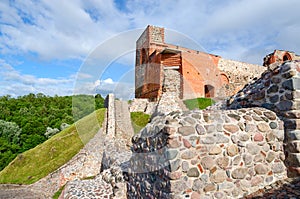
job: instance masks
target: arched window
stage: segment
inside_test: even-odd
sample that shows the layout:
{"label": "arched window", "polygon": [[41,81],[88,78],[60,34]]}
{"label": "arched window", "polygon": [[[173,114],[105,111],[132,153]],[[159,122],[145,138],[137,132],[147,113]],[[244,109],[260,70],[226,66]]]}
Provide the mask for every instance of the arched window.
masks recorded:
{"label": "arched window", "polygon": [[221,76],[222,85],[223,84],[229,84],[229,80],[227,76],[226,75],[222,73]]}
{"label": "arched window", "polygon": [[292,58],[290,54],[289,53],[285,53],[283,57],[283,61],[292,60]]}
{"label": "arched window", "polygon": [[205,92],[205,97],[208,98],[214,97],[214,87],[211,85],[206,85],[204,86]]}

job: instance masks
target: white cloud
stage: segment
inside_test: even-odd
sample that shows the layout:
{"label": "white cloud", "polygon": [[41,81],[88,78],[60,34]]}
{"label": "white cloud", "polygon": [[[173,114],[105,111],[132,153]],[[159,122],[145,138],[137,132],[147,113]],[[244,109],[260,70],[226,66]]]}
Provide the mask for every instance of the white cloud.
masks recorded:
{"label": "white cloud", "polygon": [[103,83],[110,84],[114,84],[113,80],[110,78],[106,78],[108,79],[103,80]]}
{"label": "white cloud", "polygon": [[0,95],[4,95],[9,94],[14,97],[31,93],[43,93],[47,95],[51,95],[52,96],[56,94],[59,95],[71,95],[73,89],[74,79],[70,78],[66,79],[39,78],[32,75],[22,74],[16,70],[10,65],[6,63],[2,60],[0,60]]}
{"label": "white cloud", "polygon": [[[95,68],[91,67],[86,70],[78,72],[76,81],[83,81],[78,90],[86,92],[91,92],[96,88],[105,92],[111,91],[123,93],[122,97],[133,91],[131,86],[111,81],[114,77],[96,82],[98,78],[94,74],[101,75],[101,71],[114,60],[134,66],[134,56],[135,42],[141,31],[129,33],[124,37],[118,37],[120,32],[138,28],[144,28],[149,24],[165,27],[174,31],[167,31],[166,40],[172,43],[194,48],[217,54],[225,58],[238,60],[261,64],[264,56],[276,49],[285,49],[294,51],[299,54],[300,50],[299,36],[300,32],[300,13],[298,9],[300,5],[300,0],[290,0],[286,2],[280,0],[227,0],[222,1],[212,0],[203,1],[195,0],[181,0],[149,1],[129,0],[125,2],[125,7],[119,8],[114,0],[76,0],[72,1],[64,0],[42,0],[38,1],[30,0],[25,1],[17,0],[13,3],[8,0],[2,0],[0,4],[0,51],[2,55],[22,55],[35,54],[39,59],[50,60],[67,60],[71,58],[83,60],[86,56],[91,55],[84,64],[89,65],[89,62],[95,62],[101,67]],[[42,78],[28,74],[22,74],[9,65],[3,64],[0,59],[1,71],[5,71],[5,76],[1,79],[3,91],[16,92],[12,89],[30,91],[44,90],[51,85],[57,85],[51,92],[69,92],[74,76],[61,79]],[[117,89],[122,85],[125,89]]]}
{"label": "white cloud", "polygon": [[[300,51],[299,45],[295,45],[293,41],[298,38],[300,24],[299,20],[300,14],[297,9],[300,5],[299,1],[291,0],[287,3],[280,0],[242,0],[222,1],[210,0],[206,1],[190,0],[143,1],[133,0],[126,1],[126,7],[120,9],[113,0],[82,0],[68,1],[64,0],[40,1],[32,1],[18,1],[13,4],[3,0],[0,4],[0,8],[3,12],[0,18],[1,22],[1,29],[0,46],[2,53],[25,53],[32,52],[44,59],[53,59],[84,58],[89,52],[106,39],[120,32],[134,28],[144,28],[149,24],[157,25],[181,32],[195,39],[209,51],[223,52],[232,51],[228,54],[234,58],[241,58],[245,52],[230,50],[234,48],[251,49],[264,48],[270,42],[276,43],[275,48],[287,48],[296,51]],[[127,40],[123,40],[124,44],[114,43],[107,51],[126,45]]]}
{"label": "white cloud", "polygon": [[[2,23],[1,28],[2,35],[0,39],[0,44],[2,52],[6,52],[15,53],[17,50],[24,53],[31,52],[37,53],[42,59],[51,59],[56,58],[60,59],[75,58],[83,58],[98,44],[106,38],[120,31],[128,30],[128,21],[125,16],[114,7],[113,1],[74,1],[56,0],[48,1],[19,1],[10,6],[8,1],[1,2],[0,7],[3,12],[0,19]],[[96,16],[100,20],[94,20]],[[95,10],[92,15],[93,10]]]}
{"label": "white cloud", "polygon": [[133,98],[134,91],[134,87],[132,83],[125,82],[122,80],[118,82],[114,82],[111,78],[108,78],[104,80],[97,80],[94,82],[82,81],[77,83],[74,90],[74,94],[94,94],[99,93],[103,96],[105,96],[110,93],[114,93],[115,94],[117,98],[124,99],[128,99]]}
{"label": "white cloud", "polygon": [[73,75],[72,77],[74,78],[83,79],[89,79],[93,77],[92,75],[85,73],[81,72],[77,72],[79,73]]}

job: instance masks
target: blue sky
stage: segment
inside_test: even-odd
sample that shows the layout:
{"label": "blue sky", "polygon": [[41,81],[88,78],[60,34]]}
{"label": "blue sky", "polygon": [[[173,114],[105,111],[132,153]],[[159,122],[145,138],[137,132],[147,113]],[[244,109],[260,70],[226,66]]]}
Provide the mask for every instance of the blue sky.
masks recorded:
{"label": "blue sky", "polygon": [[142,30],[149,24],[167,28],[166,40],[171,43],[178,44],[219,55],[225,58],[243,61],[262,65],[262,58],[276,49],[284,49],[300,53],[300,14],[298,10],[300,6],[300,0],[225,0],[221,1],[215,0],[155,0],[121,0],[50,0],[0,0],[0,96],[9,94],[14,97],[32,92],[37,93],[41,92],[47,95],[71,95],[75,93],[91,93],[99,92],[104,95],[110,92],[115,92],[118,98],[133,98],[134,82],[134,59],[135,42]]}

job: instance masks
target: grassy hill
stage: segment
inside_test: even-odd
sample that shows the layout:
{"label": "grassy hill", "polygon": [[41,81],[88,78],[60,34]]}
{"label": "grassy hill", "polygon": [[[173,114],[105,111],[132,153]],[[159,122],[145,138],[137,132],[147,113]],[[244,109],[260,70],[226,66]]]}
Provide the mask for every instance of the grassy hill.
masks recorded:
{"label": "grassy hill", "polygon": [[204,109],[209,106],[213,105],[215,102],[215,101],[209,98],[194,98],[196,99],[192,99],[184,100],[184,103],[189,110],[200,109],[200,110]]}
{"label": "grassy hill", "polygon": [[106,109],[102,108],[83,118],[68,128],[57,134],[38,146],[23,153],[18,155],[11,163],[0,172],[0,183],[29,184],[33,183],[46,176],[50,173],[54,171],[67,162],[84,146],[84,143],[88,142],[98,131],[103,122]]}
{"label": "grassy hill", "polygon": [[136,134],[139,133],[140,130],[146,126],[150,119],[150,115],[146,114],[142,112],[131,112],[130,115],[131,116],[131,120],[134,131]]}

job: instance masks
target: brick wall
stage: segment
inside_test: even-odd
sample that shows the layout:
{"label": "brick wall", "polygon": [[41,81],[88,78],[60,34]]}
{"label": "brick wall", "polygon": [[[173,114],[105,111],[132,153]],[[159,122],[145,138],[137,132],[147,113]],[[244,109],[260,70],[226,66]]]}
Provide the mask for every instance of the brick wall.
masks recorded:
{"label": "brick wall", "polygon": [[[164,43],[164,29],[162,28],[152,26],[148,26],[141,36],[137,41],[136,58],[136,69],[135,78],[136,98],[148,98],[154,100],[158,100],[162,93],[161,91],[161,87],[163,83],[163,67],[168,66],[179,66],[182,79],[181,86],[182,98],[186,99],[200,97],[215,97],[224,98],[233,95],[252,79],[261,74],[266,68],[256,65],[223,59],[219,56],[206,53],[170,44]],[[211,88],[212,92],[207,92],[207,87]]]}

